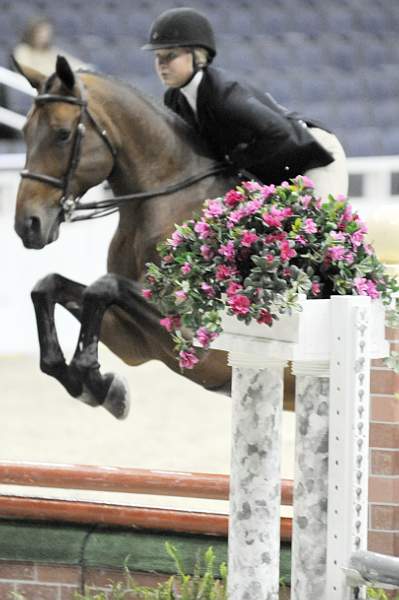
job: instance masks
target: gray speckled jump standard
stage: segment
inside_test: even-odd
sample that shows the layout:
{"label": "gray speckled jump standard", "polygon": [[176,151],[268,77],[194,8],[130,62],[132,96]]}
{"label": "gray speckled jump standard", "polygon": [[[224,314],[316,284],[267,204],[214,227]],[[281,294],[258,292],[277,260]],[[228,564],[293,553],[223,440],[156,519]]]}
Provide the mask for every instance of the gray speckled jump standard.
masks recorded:
{"label": "gray speckled jump standard", "polygon": [[296,446],[292,556],[291,595],[292,600],[319,600],[324,597],[326,565],[327,517],[328,471],[329,378],[323,377],[305,376],[296,376]]}
{"label": "gray speckled jump standard", "polygon": [[281,425],[283,390],[283,368],[276,367],[262,370],[233,367],[233,419],[229,541],[229,567],[228,596],[229,600],[279,600],[280,508],[281,492],[280,475]]}

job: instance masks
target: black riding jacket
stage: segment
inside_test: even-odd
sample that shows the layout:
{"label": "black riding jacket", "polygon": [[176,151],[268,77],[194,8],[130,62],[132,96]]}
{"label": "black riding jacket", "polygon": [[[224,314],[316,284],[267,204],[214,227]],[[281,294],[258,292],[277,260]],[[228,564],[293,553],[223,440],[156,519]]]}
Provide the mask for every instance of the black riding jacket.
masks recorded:
{"label": "black riding jacket", "polygon": [[211,154],[220,161],[227,157],[239,168],[248,170],[265,183],[273,183],[278,184],[310,169],[327,165],[334,160],[331,154],[320,145],[309,132],[308,127],[324,127],[319,124],[302,117],[277,104],[270,94],[261,92],[248,85],[239,83],[221,69],[207,66],[197,91],[197,113],[196,117],[183,93],[178,88],[170,88],[166,90],[164,101],[167,106],[186,120],[197,132],[208,147]]}

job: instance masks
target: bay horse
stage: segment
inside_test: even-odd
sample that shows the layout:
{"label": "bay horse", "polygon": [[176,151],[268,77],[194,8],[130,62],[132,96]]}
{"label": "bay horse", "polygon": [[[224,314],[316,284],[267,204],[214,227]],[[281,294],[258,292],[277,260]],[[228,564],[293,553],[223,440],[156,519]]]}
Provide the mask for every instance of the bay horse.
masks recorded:
{"label": "bay horse", "polygon": [[[50,274],[39,281],[31,292],[36,314],[42,371],[57,379],[72,396],[92,406],[101,405],[115,417],[121,419],[127,416],[129,405],[128,390],[122,378],[113,373],[101,374],[98,359],[99,340],[126,363],[135,366],[156,358],[170,368],[209,390],[226,390],[231,384],[231,371],[224,352],[213,350],[204,353],[195,369],[180,371],[170,334],[158,323],[162,316],[156,306],[145,299],[141,291],[147,262],[160,262],[155,246],[171,234],[175,224],[190,218],[206,199],[221,195],[238,183],[234,174],[215,169],[214,160],[208,156],[188,126],[176,115],[131,86],[104,75],[88,71],[73,72],[65,58],[58,56],[54,74],[47,78],[36,70],[16,64],[18,69],[38,92],[23,129],[27,148],[26,162],[17,194],[15,228],[26,248],[40,249],[58,238],[60,225],[76,206],[77,200],[89,189],[107,180],[116,198],[131,194],[135,199],[118,204],[119,221],[108,251],[107,273],[88,286],[68,279],[58,274]],[[61,305],[81,322],[81,327],[76,349],[70,364],[66,362],[58,340],[54,317],[56,303]],[[152,195],[149,190],[163,190],[163,195]],[[179,183],[192,184],[182,189]]]}

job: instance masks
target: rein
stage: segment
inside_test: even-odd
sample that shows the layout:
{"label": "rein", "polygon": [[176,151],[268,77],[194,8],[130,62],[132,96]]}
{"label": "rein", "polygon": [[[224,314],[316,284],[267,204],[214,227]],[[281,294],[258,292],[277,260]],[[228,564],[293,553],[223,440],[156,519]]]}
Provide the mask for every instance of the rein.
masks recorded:
{"label": "rein", "polygon": [[[141,200],[154,197],[169,195],[186,188],[206,178],[225,171],[232,170],[232,165],[228,163],[216,163],[204,172],[194,175],[163,189],[133,193],[114,197],[96,202],[81,203],[81,198],[75,197],[71,191],[71,183],[80,161],[82,144],[86,131],[86,127],[83,122],[85,115],[102,139],[111,153],[114,161],[117,153],[105,129],[101,127],[90,111],[83,86],[80,80],[77,79],[81,98],[47,93],[38,95],[33,99],[36,105],[52,102],[61,102],[75,105],[80,107],[79,119],[73,136],[71,152],[69,158],[66,174],[61,178],[54,177],[46,174],[32,172],[27,169],[22,170],[20,174],[22,178],[27,178],[49,184],[62,190],[60,204],[65,221],[73,222],[102,217],[116,212],[123,204],[135,200]],[[86,215],[74,216],[74,211],[89,211]]]}

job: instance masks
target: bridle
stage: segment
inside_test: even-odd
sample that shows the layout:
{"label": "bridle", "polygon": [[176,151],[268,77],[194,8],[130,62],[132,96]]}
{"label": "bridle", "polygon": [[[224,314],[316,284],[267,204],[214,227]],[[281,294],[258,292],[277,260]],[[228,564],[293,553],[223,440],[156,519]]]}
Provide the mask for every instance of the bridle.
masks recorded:
{"label": "bridle", "polygon": [[[112,155],[114,165],[117,152],[105,129],[100,125],[89,109],[84,87],[81,81],[77,79],[80,93],[80,97],[57,94],[45,93],[37,95],[34,99],[34,103],[39,106],[46,103],[55,102],[67,103],[80,107],[79,118],[72,139],[71,150],[65,175],[61,178],[54,177],[46,174],[32,172],[27,169],[22,170],[20,174],[22,178],[27,178],[45,183],[55,187],[62,191],[59,203],[65,220],[73,222],[101,217],[117,211],[121,205],[132,200],[137,200],[160,196],[166,196],[190,186],[199,181],[216,174],[227,171],[233,172],[231,163],[214,163],[208,170],[185,179],[177,183],[160,190],[153,191],[139,192],[88,203],[82,203],[80,197],[75,197],[71,190],[72,180],[80,161],[82,144],[86,131],[86,127],[84,123],[85,118],[90,121]],[[74,215],[75,211],[87,211],[85,215],[78,216]]]}

